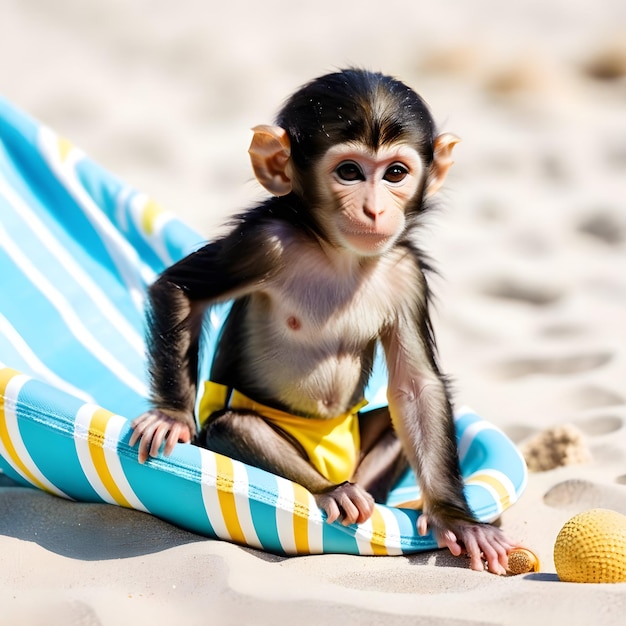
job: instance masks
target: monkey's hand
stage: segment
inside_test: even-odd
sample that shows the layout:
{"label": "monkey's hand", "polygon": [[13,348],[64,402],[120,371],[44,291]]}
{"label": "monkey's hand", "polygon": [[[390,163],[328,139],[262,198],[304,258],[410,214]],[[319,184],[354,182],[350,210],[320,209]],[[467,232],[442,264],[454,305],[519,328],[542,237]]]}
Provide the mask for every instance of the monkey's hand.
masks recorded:
{"label": "monkey's hand", "polygon": [[498,528],[488,524],[457,519],[451,516],[443,515],[436,515],[424,513],[418,519],[417,526],[419,534],[424,536],[431,528],[440,548],[447,547],[454,556],[458,556],[465,552],[469,557],[471,570],[484,571],[484,561],[486,561],[488,571],[501,575],[505,574],[508,562],[508,553],[515,547]]}
{"label": "monkey's hand", "polygon": [[132,447],[139,441],[138,461],[143,464],[150,456],[154,457],[158,456],[161,446],[165,441],[164,453],[167,457],[172,451],[177,442],[189,443],[193,434],[191,427],[185,421],[181,421],[180,417],[172,417],[163,410],[159,409],[151,409],[138,417],[130,424],[133,431],[129,443]]}
{"label": "monkey's hand", "polygon": [[374,498],[366,491],[358,485],[346,481],[323,493],[317,494],[314,497],[319,507],[324,510],[327,516],[327,522],[330,523],[340,519],[342,524],[346,526],[351,524],[364,522],[372,515],[374,508]]}

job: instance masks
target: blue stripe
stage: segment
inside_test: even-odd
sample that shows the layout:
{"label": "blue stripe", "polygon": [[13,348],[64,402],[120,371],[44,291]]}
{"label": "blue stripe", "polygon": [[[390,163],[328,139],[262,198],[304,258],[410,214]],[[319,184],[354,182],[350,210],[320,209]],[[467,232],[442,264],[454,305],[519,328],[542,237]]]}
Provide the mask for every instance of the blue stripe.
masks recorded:
{"label": "blue stripe", "polygon": [[[2,276],[8,279],[9,285],[19,285],[19,289],[13,289],[14,297],[3,299],[3,313],[20,335],[27,338],[30,346],[44,364],[73,385],[90,393],[99,404],[116,413],[133,415],[147,407],[146,399],[129,387],[75,338],[58,312],[42,294],[0,249],[0,265],[9,269]],[[114,356],[141,379],[145,378],[145,369],[142,357],[133,350],[129,349],[114,331],[97,336],[97,330],[104,321],[98,311],[85,311],[78,307],[77,312],[83,321],[87,320],[87,327],[107,350],[113,349]],[[4,362],[11,364],[11,354],[1,354],[0,359]]]}
{"label": "blue stripe", "polygon": [[152,514],[179,526],[200,534],[214,537],[215,533],[206,515],[202,496],[200,464],[200,450],[193,446],[178,446],[169,458],[152,459],[143,464],[137,463],[137,448],[131,448],[126,444],[130,430],[123,431],[124,435],[118,447],[122,468],[137,497]]}
{"label": "blue stripe", "polygon": [[67,495],[80,501],[98,502],[102,501],[92,487],[84,474],[77,455],[74,437],[74,417],[83,403],[72,396],[50,387],[36,380],[30,380],[21,389],[18,396],[17,413],[20,434],[31,457],[44,476]]}
{"label": "blue stripe", "polygon": [[[154,272],[158,273],[165,269],[165,265],[152,248],[145,240],[142,233],[137,229],[132,219],[130,208],[132,200],[138,195],[136,191],[124,185],[116,178],[97,164],[87,158],[83,158],[76,165],[75,172],[86,191],[111,222],[115,223],[128,242],[135,248],[143,262],[147,264]],[[122,204],[118,207],[118,200],[123,192],[127,192],[127,196]]]}
{"label": "blue stripe", "polygon": [[325,553],[341,553],[358,555],[360,553],[357,541],[355,535],[356,528],[342,526],[338,521],[332,524],[324,523],[323,528],[323,548]]}
{"label": "blue stripe", "polygon": [[282,552],[280,539],[277,526],[276,509],[278,489],[276,476],[254,467],[246,466],[249,483],[249,503],[254,529],[264,549],[273,552]]}

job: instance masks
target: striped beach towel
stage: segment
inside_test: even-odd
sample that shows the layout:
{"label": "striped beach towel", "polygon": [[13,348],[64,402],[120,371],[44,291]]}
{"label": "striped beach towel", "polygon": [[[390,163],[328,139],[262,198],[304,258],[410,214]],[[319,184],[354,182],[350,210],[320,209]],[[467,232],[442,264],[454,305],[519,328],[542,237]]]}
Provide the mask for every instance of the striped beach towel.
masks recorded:
{"label": "striped beach towel", "polygon": [[[108,503],[144,511],[194,532],[282,554],[340,553],[363,554],[403,554],[437,547],[431,535],[420,537],[415,529],[418,511],[401,506],[419,500],[419,489],[411,471],[394,488],[387,505],[377,505],[373,517],[364,524],[348,526],[326,523],[311,494],[297,484],[192,445],[177,445],[172,455],[138,463],[136,450],[129,447],[129,420],[148,408],[144,332],[145,289],[164,268],[201,246],[204,238],[143,194],[109,173],[65,139],[0,99],[0,471],[18,482],[76,501]],[[526,465],[513,444],[502,432],[470,410],[460,410],[456,416],[459,456],[470,506],[481,521],[492,521],[518,499],[526,483]],[[206,376],[215,338],[228,310],[228,303],[211,312],[202,341],[200,377]],[[368,391],[369,409],[385,404],[386,372],[379,358]]]}

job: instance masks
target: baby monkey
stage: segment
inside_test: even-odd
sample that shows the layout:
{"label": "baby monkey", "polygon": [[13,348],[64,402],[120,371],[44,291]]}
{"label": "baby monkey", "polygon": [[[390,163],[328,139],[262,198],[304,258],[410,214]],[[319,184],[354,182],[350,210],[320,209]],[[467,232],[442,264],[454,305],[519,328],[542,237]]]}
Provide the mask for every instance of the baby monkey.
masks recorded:
{"label": "baby monkey", "polygon": [[[195,443],[300,483],[312,493],[330,522],[340,519],[345,524],[365,522],[409,463],[415,471],[423,494],[423,511],[417,523],[420,535],[432,530],[440,546],[447,546],[454,555],[468,554],[472,569],[504,573],[511,544],[498,528],[475,521],[467,503],[458,462],[450,395],[438,364],[429,311],[428,265],[418,245],[421,218],[451,165],[451,152],[458,139],[452,134],[438,134],[426,103],[401,81],[379,73],[350,69],[313,79],[288,99],[273,126],[256,126],[249,153],[256,177],[272,197],[235,218],[230,231],[167,269],[151,287],[148,342],[153,409],[134,420],[131,446],[139,441],[139,459],[170,453],[177,441]],[[195,415],[199,336],[207,307],[228,300],[234,301],[218,342],[198,419],[203,427],[197,435]],[[361,412],[377,344],[383,348],[388,370],[388,409]]]}

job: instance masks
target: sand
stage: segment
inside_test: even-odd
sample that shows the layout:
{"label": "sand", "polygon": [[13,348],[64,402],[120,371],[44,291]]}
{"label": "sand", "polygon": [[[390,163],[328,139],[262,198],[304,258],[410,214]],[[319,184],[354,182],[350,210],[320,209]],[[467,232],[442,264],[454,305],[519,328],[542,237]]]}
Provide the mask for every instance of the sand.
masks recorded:
{"label": "sand", "polygon": [[461,135],[453,169],[423,242],[438,264],[436,326],[443,367],[454,378],[457,402],[469,405],[505,430],[520,446],[545,429],[573,425],[590,455],[574,464],[532,473],[524,496],[500,520],[505,531],[540,554],[542,572],[507,579],[468,570],[467,562],[440,551],[407,557],[356,557],[341,555],[282,558],[193,535],[147,515],[104,505],[72,503],[3,482],[0,486],[0,624],[233,624],[318,623],[365,624],[623,624],[626,607],[625,585],[575,585],[558,581],[551,554],[557,531],[575,512],[603,506],[626,514],[626,6],[621,0],[499,2],[495,0],[424,2],[237,2],[118,0],[4,0],[0,14],[0,92],[72,140],[96,159],[210,236],[226,215],[259,196],[246,157],[251,125],[269,122],[284,97],[309,78],[349,64],[382,70],[404,79],[427,99],[441,128]]}

